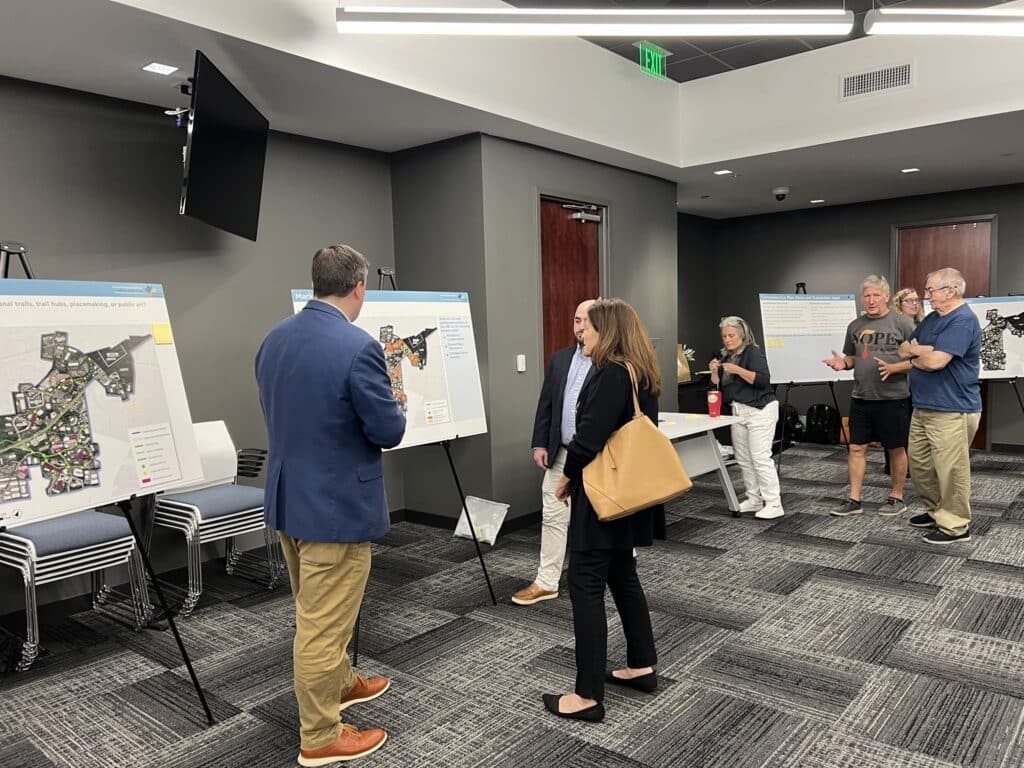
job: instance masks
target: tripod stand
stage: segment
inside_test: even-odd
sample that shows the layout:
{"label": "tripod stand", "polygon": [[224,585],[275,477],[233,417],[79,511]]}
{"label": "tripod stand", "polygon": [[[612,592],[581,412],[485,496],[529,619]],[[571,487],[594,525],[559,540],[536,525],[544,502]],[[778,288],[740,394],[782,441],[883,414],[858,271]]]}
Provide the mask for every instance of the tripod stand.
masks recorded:
{"label": "tripod stand", "polygon": [[31,268],[26,247],[21,243],[10,241],[0,242],[0,278],[10,278],[10,273],[11,257],[15,256],[19,259],[21,266],[26,278],[30,279],[34,279],[34,274]]}

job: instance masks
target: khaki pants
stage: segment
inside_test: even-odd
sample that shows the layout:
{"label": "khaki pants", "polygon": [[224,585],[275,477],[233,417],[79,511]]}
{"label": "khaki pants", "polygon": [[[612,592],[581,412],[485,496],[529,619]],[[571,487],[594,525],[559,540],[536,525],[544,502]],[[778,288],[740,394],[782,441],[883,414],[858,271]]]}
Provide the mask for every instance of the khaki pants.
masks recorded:
{"label": "khaki pants", "polygon": [[363,597],[370,569],[371,555],[370,543],[339,543],[296,540],[279,531],[296,606],[296,630],[293,649],[294,683],[300,718],[301,747],[306,750],[323,748],[333,742],[340,733],[339,701],[356,683],[347,651]]}
{"label": "khaki pants", "polygon": [[567,453],[565,447],[560,447],[555,455],[550,457],[550,464],[544,475],[542,486],[542,497],[543,501],[540,555],[540,564],[535,581],[539,587],[547,591],[558,592],[566,550],[567,533],[570,517],[570,506],[556,497],[555,492],[562,477]]}
{"label": "khaki pants", "polygon": [[911,476],[918,494],[925,504],[929,513],[943,532],[960,535],[968,529],[971,519],[970,499],[971,487],[971,475],[969,447],[979,426],[981,414],[945,412],[915,408],[911,420],[908,453]]}

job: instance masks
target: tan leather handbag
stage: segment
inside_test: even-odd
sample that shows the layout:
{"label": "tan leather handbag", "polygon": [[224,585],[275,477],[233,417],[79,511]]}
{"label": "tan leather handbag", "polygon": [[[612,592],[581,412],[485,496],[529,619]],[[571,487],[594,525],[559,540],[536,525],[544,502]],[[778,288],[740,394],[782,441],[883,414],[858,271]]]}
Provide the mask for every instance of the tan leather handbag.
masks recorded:
{"label": "tan leather handbag", "polygon": [[670,500],[679,496],[692,488],[692,483],[671,441],[641,410],[638,399],[636,375],[631,365],[626,363],[632,381],[634,417],[610,436],[603,449],[582,471],[585,492],[600,521],[611,521]]}

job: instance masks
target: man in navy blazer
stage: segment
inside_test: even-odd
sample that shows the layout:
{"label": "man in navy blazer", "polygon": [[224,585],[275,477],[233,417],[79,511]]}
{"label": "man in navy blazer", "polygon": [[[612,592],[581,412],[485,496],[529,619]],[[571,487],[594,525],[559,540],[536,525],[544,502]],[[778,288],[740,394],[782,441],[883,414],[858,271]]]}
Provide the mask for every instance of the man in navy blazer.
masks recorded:
{"label": "man in navy blazer", "polygon": [[578,306],[574,314],[574,334],[577,342],[553,353],[549,361],[536,412],[532,444],[534,462],[545,471],[542,487],[542,521],[540,563],[535,581],[512,595],[512,602],[519,605],[531,605],[544,600],[557,598],[566,548],[566,538],[570,515],[569,507],[554,495],[561,477],[566,457],[565,447],[571,441],[575,428],[575,414],[578,395],[592,371],[590,359],[581,354],[580,342],[589,306],[594,300],[586,300]]}
{"label": "man in navy blazer", "polygon": [[301,312],[278,323],[265,337],[256,356],[255,368],[269,443],[265,507],[267,525],[279,532],[296,604],[296,631],[293,650],[295,690],[300,713],[301,745],[298,761],[302,765],[325,765],[367,755],[383,745],[388,733],[378,728],[360,730],[340,722],[340,711],[353,704],[378,697],[391,685],[387,677],[365,678],[352,671],[347,651],[370,570],[370,541],[385,535],[390,525],[383,480],[382,450],[400,443],[407,423],[393,395],[380,342],[353,324],[364,303],[369,264],[364,256],[345,244],[319,249],[312,263],[313,298]]}

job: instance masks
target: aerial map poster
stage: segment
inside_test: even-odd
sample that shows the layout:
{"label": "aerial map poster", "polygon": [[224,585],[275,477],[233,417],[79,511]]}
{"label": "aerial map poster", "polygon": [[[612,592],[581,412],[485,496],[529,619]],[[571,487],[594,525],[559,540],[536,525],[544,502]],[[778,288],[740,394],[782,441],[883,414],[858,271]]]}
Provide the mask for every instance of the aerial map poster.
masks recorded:
{"label": "aerial map poster", "polygon": [[[379,342],[382,348],[393,392],[407,419],[406,435],[398,449],[487,432],[486,422],[468,294],[455,292],[367,291],[363,308],[355,323]],[[293,311],[299,313],[312,297],[312,290],[292,290]]]}
{"label": "aerial map poster", "polygon": [[967,298],[966,303],[978,318],[982,331],[982,344],[980,358],[980,379],[1010,379],[1024,377],[1024,296]]}
{"label": "aerial map poster", "polygon": [[200,481],[201,467],[162,287],[156,284],[115,283],[0,279],[0,526],[13,527]]}

